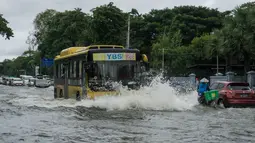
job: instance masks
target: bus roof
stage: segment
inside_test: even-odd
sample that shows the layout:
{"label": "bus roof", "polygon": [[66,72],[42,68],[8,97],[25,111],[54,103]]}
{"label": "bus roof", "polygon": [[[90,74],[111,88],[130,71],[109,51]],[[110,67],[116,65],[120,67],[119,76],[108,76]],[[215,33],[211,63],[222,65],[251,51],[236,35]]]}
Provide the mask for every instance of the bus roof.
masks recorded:
{"label": "bus roof", "polygon": [[66,58],[71,57],[77,55],[83,54],[88,52],[91,49],[116,49],[114,48],[120,49],[124,49],[124,47],[119,45],[90,45],[92,46],[84,47],[72,47],[65,49],[60,52],[60,55],[57,55],[54,60],[57,60]]}

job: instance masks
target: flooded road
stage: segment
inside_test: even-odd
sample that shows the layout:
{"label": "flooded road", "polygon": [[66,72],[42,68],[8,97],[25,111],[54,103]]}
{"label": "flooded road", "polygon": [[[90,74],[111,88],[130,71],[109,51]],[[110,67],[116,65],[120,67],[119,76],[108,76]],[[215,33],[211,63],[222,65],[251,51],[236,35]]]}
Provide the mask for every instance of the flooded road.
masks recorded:
{"label": "flooded road", "polygon": [[12,87],[0,85],[0,142],[5,143],[59,143],[100,142],[98,143],[112,142],[110,143],[119,142],[146,142],[150,143],[165,142],[181,143],[186,142],[199,143],[216,142],[229,143],[233,142],[240,143],[255,143],[255,109],[215,109],[198,106],[196,102],[196,94],[184,95],[177,95],[171,87],[162,84],[154,87],[146,88],[138,92],[123,91],[124,95],[120,97],[107,97],[101,98],[95,101],[85,101],[77,102],[73,100],[54,100],[53,95],[53,88],[42,89],[23,87]]}

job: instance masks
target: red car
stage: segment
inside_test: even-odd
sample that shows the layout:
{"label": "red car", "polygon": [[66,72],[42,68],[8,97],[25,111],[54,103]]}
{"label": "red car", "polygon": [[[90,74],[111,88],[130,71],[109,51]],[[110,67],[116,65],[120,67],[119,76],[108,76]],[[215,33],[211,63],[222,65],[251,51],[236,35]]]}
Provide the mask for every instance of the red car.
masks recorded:
{"label": "red car", "polygon": [[210,86],[210,90],[218,90],[219,92],[219,100],[218,98],[217,103],[218,105],[222,105],[226,108],[233,107],[246,107],[255,106],[255,94],[254,90],[249,87],[249,83],[233,82],[217,81],[219,82],[215,82]]}

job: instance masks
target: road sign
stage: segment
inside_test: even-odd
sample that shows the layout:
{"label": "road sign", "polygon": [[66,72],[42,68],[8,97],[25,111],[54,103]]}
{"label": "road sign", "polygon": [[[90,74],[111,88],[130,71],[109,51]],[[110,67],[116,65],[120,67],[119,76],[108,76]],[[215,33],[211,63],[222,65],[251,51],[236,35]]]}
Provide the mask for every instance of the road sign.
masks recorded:
{"label": "road sign", "polygon": [[49,67],[53,65],[53,59],[51,59],[43,58],[42,61],[42,66]]}

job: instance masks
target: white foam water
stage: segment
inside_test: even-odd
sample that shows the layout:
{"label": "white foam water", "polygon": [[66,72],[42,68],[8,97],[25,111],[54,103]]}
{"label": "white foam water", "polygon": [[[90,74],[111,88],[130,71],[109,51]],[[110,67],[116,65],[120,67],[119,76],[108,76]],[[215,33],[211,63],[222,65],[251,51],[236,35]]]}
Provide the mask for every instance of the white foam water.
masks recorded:
{"label": "white foam water", "polygon": [[[25,106],[34,106],[45,107],[49,108],[62,106],[71,107],[81,106],[88,107],[92,107],[103,108],[109,110],[124,110],[133,109],[156,110],[169,110],[182,111],[191,110],[197,103],[196,93],[195,91],[185,95],[181,95],[176,92],[174,88],[170,87],[168,82],[161,82],[161,76],[157,76],[151,83],[150,86],[143,87],[139,90],[129,90],[123,86],[121,89],[121,96],[105,96],[99,97],[94,100],[83,100],[78,102],[72,99],[53,99],[53,93],[52,89],[49,89],[51,94],[50,96],[44,94],[49,94],[49,92],[45,92],[40,95],[30,95],[32,94],[23,95],[24,98],[16,98],[9,101],[14,104],[21,104]],[[35,92],[36,94],[36,89]]]}

